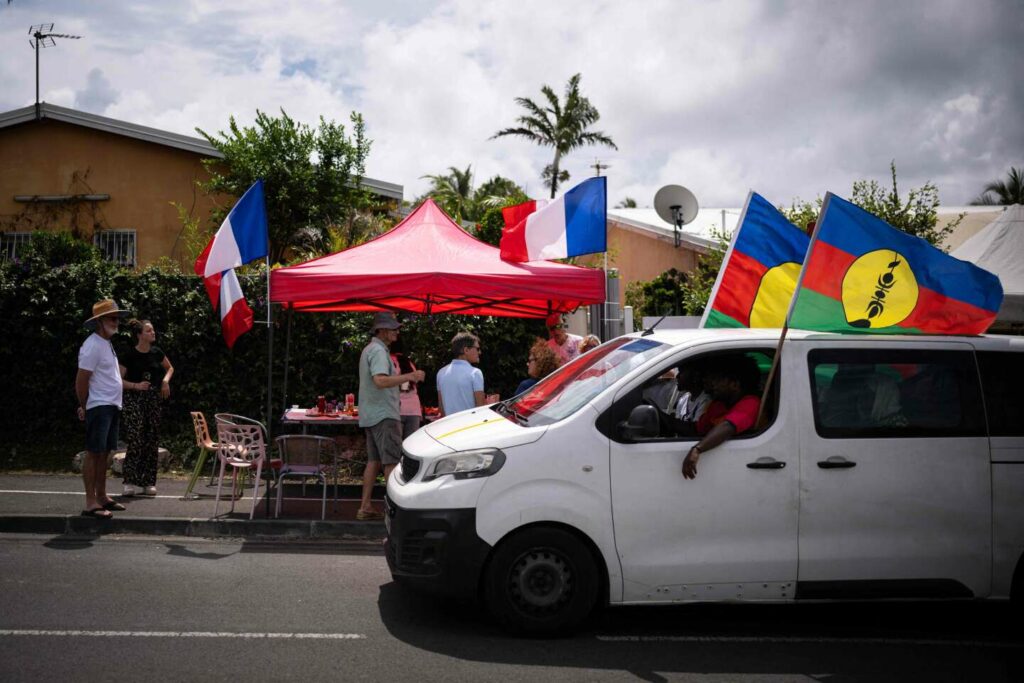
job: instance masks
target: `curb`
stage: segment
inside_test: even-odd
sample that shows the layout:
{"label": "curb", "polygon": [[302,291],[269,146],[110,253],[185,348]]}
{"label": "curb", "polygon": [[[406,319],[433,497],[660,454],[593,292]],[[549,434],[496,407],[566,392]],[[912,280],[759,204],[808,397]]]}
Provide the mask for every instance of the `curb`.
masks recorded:
{"label": "curb", "polygon": [[44,515],[10,514],[0,516],[0,533],[52,534],[57,535],[107,535],[112,534],[169,536],[214,538],[218,537],[287,540],[333,539],[338,540],[383,540],[386,534],[384,524],[380,522],[301,520],[258,520],[130,517],[118,515],[108,521],[74,515]]}

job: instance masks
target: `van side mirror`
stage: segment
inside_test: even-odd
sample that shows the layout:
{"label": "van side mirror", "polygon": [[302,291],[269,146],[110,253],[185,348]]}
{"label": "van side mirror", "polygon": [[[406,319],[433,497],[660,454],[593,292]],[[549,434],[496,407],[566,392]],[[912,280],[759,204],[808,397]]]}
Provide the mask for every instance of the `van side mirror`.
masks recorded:
{"label": "van side mirror", "polygon": [[630,413],[628,420],[620,425],[621,433],[624,439],[631,441],[638,441],[648,439],[654,439],[660,437],[660,430],[658,410],[655,406],[643,404],[635,406]]}

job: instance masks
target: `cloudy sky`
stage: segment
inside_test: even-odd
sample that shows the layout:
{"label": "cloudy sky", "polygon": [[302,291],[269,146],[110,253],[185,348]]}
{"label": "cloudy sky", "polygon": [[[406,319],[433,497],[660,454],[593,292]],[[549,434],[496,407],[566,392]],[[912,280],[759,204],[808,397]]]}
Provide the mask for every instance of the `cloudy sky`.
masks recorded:
{"label": "cloudy sky", "polygon": [[599,0],[375,0],[231,1],[0,0],[0,112],[22,107],[34,101],[34,55],[27,36],[29,25],[54,21],[56,31],[84,36],[42,51],[42,98],[47,102],[185,134],[223,129],[231,115],[248,124],[258,110],[280,110],[312,124],[320,115],[346,123],[351,110],[363,113],[373,144],[366,175],[404,185],[407,199],[426,190],[423,175],[472,164],[477,184],[496,173],[511,177],[536,195],[545,196],[538,177],[552,153],[515,138],[489,139],[499,128],[511,126],[520,112],[514,96],[539,97],[542,83],[561,93],[570,75],[582,72],[582,89],[603,115],[596,128],[610,134],[620,149],[584,148],[570,155],[566,166],[576,182],[591,174],[595,158],[608,165],[610,202],[629,196],[648,207],[658,187],[672,182],[690,187],[704,206],[739,207],[750,188],[780,205],[832,191],[847,197],[854,179],[887,179],[889,161],[895,159],[903,188],[935,182],[944,205],[966,204],[989,182],[1024,164],[1024,5],[1020,0],[781,1]]}

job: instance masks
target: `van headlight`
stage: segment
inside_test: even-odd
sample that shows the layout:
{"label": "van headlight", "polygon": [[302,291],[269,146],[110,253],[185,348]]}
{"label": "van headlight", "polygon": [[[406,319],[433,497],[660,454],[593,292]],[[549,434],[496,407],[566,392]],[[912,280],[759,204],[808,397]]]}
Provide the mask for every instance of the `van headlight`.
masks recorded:
{"label": "van headlight", "polygon": [[422,481],[427,482],[450,474],[456,479],[469,479],[489,476],[500,470],[505,462],[505,455],[501,450],[494,448],[487,448],[460,452],[439,458],[431,463],[425,470]]}

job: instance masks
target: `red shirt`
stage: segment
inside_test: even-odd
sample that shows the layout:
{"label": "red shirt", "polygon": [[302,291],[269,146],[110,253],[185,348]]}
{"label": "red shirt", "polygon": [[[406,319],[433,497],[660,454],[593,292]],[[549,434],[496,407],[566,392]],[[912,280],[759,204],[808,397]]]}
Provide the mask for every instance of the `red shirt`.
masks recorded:
{"label": "red shirt", "polygon": [[709,432],[712,428],[723,421],[727,421],[733,425],[737,434],[750,430],[754,426],[760,406],[760,398],[752,395],[742,396],[732,407],[719,400],[712,401],[697,423],[697,433],[702,436]]}

